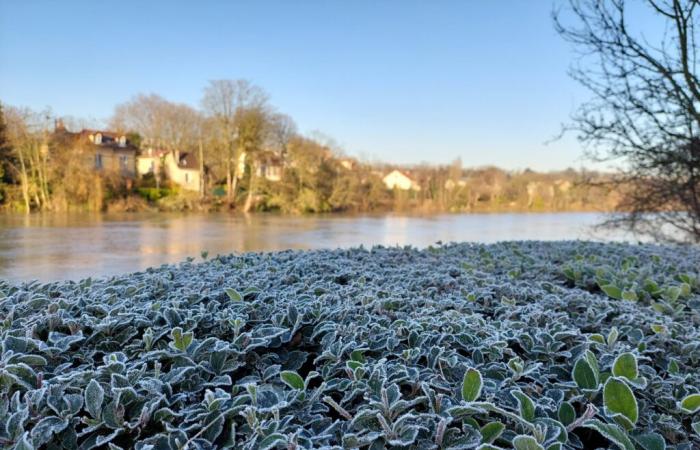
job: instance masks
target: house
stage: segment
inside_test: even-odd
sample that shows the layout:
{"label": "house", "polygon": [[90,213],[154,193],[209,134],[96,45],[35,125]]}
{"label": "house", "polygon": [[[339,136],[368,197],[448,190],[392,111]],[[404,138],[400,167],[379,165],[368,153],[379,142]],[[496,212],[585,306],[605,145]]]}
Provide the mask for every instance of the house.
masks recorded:
{"label": "house", "polygon": [[391,190],[397,189],[400,190],[407,190],[420,191],[420,187],[416,181],[411,178],[403,172],[398,170],[394,170],[390,172],[390,173],[383,177],[383,181],[387,188]]}
{"label": "house", "polygon": [[454,189],[457,188],[465,187],[468,183],[469,181],[468,177],[462,177],[456,180],[450,179],[446,181],[444,185],[445,189],[449,191]]}
{"label": "house", "polygon": [[149,148],[141,153],[137,159],[137,168],[139,176],[143,176],[152,173],[157,177],[163,174],[172,182],[186,190],[199,191],[201,180],[201,175],[198,158],[192,153],[182,153],[178,150],[157,149]]}
{"label": "house", "polygon": [[[263,151],[256,156],[255,169],[256,176],[267,179],[268,181],[277,182],[281,180],[284,166],[284,162],[283,158],[273,151]],[[238,164],[237,176],[240,180],[245,174],[247,154],[248,153],[244,152],[239,155]]]}
{"label": "house", "polygon": [[283,166],[284,166],[282,158],[273,152],[266,152],[260,156],[256,168],[256,174],[258,177],[262,177],[272,182],[279,182],[282,178]]}
{"label": "house", "polygon": [[351,158],[344,158],[339,160],[340,164],[344,169],[349,170],[353,170],[357,164],[357,161]]}
{"label": "house", "polygon": [[62,141],[64,145],[69,145],[73,147],[74,151],[83,155],[86,164],[97,171],[116,173],[127,178],[134,178],[136,174],[136,158],[138,150],[127,138],[125,134],[111,131],[84,129],[77,133],[68,131],[60,119],[56,121],[53,139],[57,141]]}

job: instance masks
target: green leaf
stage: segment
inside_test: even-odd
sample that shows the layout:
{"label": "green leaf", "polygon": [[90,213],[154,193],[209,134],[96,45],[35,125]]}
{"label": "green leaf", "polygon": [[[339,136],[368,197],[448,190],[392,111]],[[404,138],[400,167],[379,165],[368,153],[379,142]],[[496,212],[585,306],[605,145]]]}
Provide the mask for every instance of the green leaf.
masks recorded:
{"label": "green leaf", "polygon": [[663,438],[660,434],[656,433],[648,433],[637,435],[632,437],[642,448],[644,450],[666,450],[666,444]]}
{"label": "green leaf", "polygon": [[226,288],[225,291],[229,298],[233,301],[241,301],[243,300],[243,296],[236,289],[230,288]]}
{"label": "green leaf", "polygon": [[304,390],[305,387],[303,378],[297,373],[294,371],[280,371],[280,377],[284,383],[294,389],[300,390]]}
{"label": "green leaf", "polygon": [[483,381],[480,373],[477,369],[469,368],[464,375],[461,394],[464,401],[469,402],[477,401],[481,393]]}
{"label": "green leaf", "polygon": [[622,299],[622,290],[618,287],[614,285],[610,284],[605,284],[607,285],[601,285],[600,287],[603,292],[610,297],[618,300]]}
{"label": "green leaf", "polygon": [[700,394],[691,394],[687,396],[682,399],[679,405],[681,410],[686,413],[693,414],[700,411]]}
{"label": "green leaf", "polygon": [[622,298],[623,300],[632,301],[639,301],[638,296],[636,292],[632,290],[631,290],[626,289],[622,291]]}
{"label": "green leaf", "polygon": [[511,394],[517,401],[519,406],[520,416],[524,419],[529,422],[533,422],[535,418],[535,405],[533,401],[526,395],[520,391],[512,391]]}
{"label": "green leaf", "polygon": [[558,410],[558,417],[560,421],[566,426],[574,422],[576,418],[576,412],[572,405],[568,402],[563,402],[560,406]]}
{"label": "green leaf", "polygon": [[[580,389],[594,390],[598,388],[599,382],[599,373],[595,356],[588,350],[585,355],[578,359],[573,368],[572,377]],[[591,363],[595,360],[595,364]]]}
{"label": "green leaf", "polygon": [[482,443],[493,443],[502,433],[505,429],[505,425],[500,422],[492,422],[483,426],[480,431],[482,436]]}
{"label": "green leaf", "polygon": [[626,383],[620,379],[612,377],[607,380],[603,389],[603,396],[606,412],[613,417],[620,415],[627,419],[630,422],[622,421],[626,428],[630,428],[638,421],[638,408],[636,400],[632,391]]}
{"label": "green leaf", "polygon": [[676,302],[680,296],[681,292],[681,288],[678,286],[669,286],[671,287],[667,287],[664,293],[663,297],[667,300],[671,302]]}
{"label": "green leaf", "polygon": [[680,370],[679,366],[676,360],[675,359],[671,359],[668,365],[668,369],[669,374],[675,375],[679,374]]}
{"label": "green leaf", "polygon": [[633,380],[637,379],[639,375],[636,357],[632,353],[626,352],[618,356],[613,363],[612,372],[614,376],[627,378],[629,380]]}
{"label": "green leaf", "polygon": [[608,424],[596,419],[592,419],[585,422],[582,426],[596,430],[599,433],[605,438],[623,450],[635,450],[635,447],[625,431],[615,424]]}
{"label": "green leaf", "polygon": [[526,435],[518,435],[513,439],[512,443],[514,450],[544,450],[544,447],[538,443],[534,437]]}
{"label": "green leaf", "polygon": [[84,393],[85,401],[85,405],[88,412],[94,419],[100,419],[102,412],[102,405],[104,398],[104,390],[96,380],[92,379],[87,386]]}
{"label": "green leaf", "polygon": [[605,344],[605,340],[604,336],[598,333],[594,333],[589,336],[589,339],[594,342],[602,344]]}

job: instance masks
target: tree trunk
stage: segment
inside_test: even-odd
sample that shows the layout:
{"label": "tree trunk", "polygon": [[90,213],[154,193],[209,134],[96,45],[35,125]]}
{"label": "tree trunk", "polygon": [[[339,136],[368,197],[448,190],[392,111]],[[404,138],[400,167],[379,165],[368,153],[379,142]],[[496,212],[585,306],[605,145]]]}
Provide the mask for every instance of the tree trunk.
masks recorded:
{"label": "tree trunk", "polygon": [[255,163],[251,161],[250,168],[250,177],[247,196],[244,208],[244,212],[247,213],[251,210],[254,204],[254,195],[256,176],[256,170]]}
{"label": "tree trunk", "polygon": [[20,178],[22,193],[25,205],[25,211],[28,215],[30,212],[30,206],[29,183],[28,176],[25,163],[23,154],[21,150],[17,152],[18,154],[20,162]]}

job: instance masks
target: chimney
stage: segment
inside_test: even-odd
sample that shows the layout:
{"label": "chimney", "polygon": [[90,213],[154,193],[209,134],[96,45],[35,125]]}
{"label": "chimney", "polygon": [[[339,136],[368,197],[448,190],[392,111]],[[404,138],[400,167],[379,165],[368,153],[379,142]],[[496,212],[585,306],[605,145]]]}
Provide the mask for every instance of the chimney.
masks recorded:
{"label": "chimney", "polygon": [[62,118],[59,118],[55,119],[55,131],[65,131],[66,129]]}

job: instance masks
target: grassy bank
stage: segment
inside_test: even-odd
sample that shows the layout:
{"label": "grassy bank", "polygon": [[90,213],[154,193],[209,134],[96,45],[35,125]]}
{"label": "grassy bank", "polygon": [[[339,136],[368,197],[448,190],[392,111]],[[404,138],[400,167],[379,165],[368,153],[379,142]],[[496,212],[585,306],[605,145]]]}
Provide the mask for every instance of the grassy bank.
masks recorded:
{"label": "grassy bank", "polygon": [[691,449],[700,447],[700,300],[698,278],[700,251],[695,249],[572,242],[549,243],[530,242],[489,245],[447,245],[427,249],[383,248],[222,256],[201,264],[185,263],[104,280],[13,286],[0,282],[0,335],[3,344],[0,365],[0,448],[98,448],[177,449],[188,448],[295,449],[300,448],[531,449],[588,448]]}

